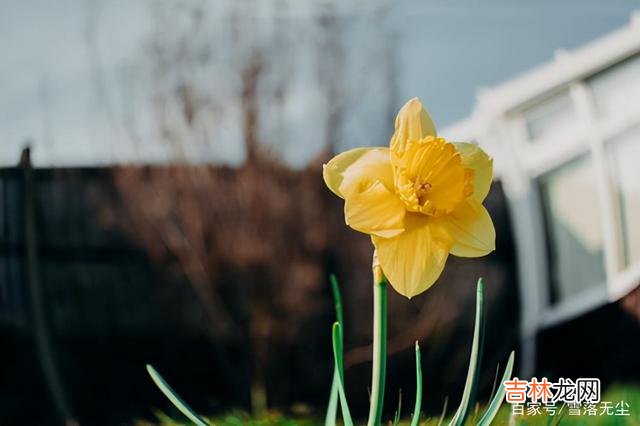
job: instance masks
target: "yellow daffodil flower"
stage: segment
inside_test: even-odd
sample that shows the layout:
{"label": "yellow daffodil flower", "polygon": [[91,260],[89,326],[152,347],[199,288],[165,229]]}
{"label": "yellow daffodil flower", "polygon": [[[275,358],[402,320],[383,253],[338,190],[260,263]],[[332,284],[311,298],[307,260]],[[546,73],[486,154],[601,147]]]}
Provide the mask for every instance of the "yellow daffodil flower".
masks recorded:
{"label": "yellow daffodil flower", "polygon": [[449,254],[461,257],[480,257],[495,250],[495,231],[491,218],[482,203],[489,191],[493,175],[492,160],[482,149],[471,143],[450,142],[438,136],[431,118],[418,99],[414,98],[405,104],[396,118],[395,129],[388,148],[377,147],[352,149],[336,156],[324,166],[323,175],[326,185],[337,195],[345,200],[344,209],[346,223],[353,229],[371,235],[379,263],[390,284],[401,294],[410,298],[428,289],[439,278]]}

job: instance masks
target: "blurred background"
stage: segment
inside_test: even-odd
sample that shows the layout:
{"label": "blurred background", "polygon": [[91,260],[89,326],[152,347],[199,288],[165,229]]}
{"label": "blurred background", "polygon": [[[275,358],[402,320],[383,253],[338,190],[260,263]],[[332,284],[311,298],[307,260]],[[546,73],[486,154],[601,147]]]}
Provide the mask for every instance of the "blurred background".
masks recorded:
{"label": "blurred background", "polygon": [[328,278],[333,272],[341,283],[345,313],[346,385],[355,416],[367,415],[372,312],[369,238],[344,226],[341,201],[324,188],[320,166],[338,152],[352,147],[387,145],[397,110],[411,97],[420,96],[444,137],[477,142],[495,158],[496,179],[486,203],[497,229],[497,250],[481,260],[451,258],[435,287],[410,301],[390,291],[386,416],[390,419],[402,394],[411,402],[415,391],[413,345],[417,339],[423,349],[426,414],[439,417],[446,403],[455,408],[464,384],[472,335],[475,282],[481,275],[486,281],[487,329],[480,398],[486,401],[494,386],[496,370],[516,348],[518,377],[599,377],[605,387],[640,385],[640,170],[640,19],[635,2],[582,0],[517,2],[502,0],[472,1],[184,0],[4,1],[0,6],[0,424],[72,424],[115,425],[157,422],[157,410],[177,414],[148,377],[143,365],[150,362],[197,411],[213,415],[238,410],[259,414],[269,410],[305,418],[323,418],[333,369],[330,328],[335,316]]}

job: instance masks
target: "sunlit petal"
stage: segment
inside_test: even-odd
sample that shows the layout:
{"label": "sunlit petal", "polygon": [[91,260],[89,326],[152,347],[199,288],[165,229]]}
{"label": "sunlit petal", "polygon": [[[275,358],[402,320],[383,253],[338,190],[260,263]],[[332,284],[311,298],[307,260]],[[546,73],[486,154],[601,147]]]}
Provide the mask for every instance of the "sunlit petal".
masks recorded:
{"label": "sunlit petal", "polygon": [[376,182],[380,182],[388,189],[392,192],[394,187],[393,180],[393,171],[390,163],[389,152],[388,148],[374,148],[367,151],[342,172],[342,181],[339,186],[339,190],[346,198],[349,194],[356,193],[360,193],[367,189]]}
{"label": "sunlit petal", "polygon": [[436,234],[430,229],[429,220],[424,216],[417,214],[408,214],[405,218],[405,231],[392,238],[384,238],[373,236],[372,240],[376,248],[380,264],[384,273],[395,290],[405,296],[410,298],[421,293],[433,285],[443,270],[448,254],[449,248],[446,242],[438,239]]}
{"label": "sunlit petal", "polygon": [[463,167],[474,170],[473,187],[473,198],[481,202],[484,200],[488,193],[492,182],[493,174],[493,161],[477,144],[463,142],[453,143],[461,156]]}
{"label": "sunlit petal", "polygon": [[435,126],[429,114],[417,97],[413,98],[406,103],[401,109],[396,117],[395,126],[395,130],[390,142],[390,147],[395,156],[401,156],[406,150],[409,141],[418,140],[422,139],[428,136],[436,136],[436,131]]}
{"label": "sunlit petal", "polygon": [[337,195],[343,198],[343,195],[340,193],[339,188],[343,180],[343,174],[345,170],[366,153],[377,148],[368,148],[364,147],[349,150],[339,154],[332,158],[328,163],[323,165],[323,176],[325,183],[330,190]]}
{"label": "sunlit petal", "polygon": [[398,197],[380,182],[376,182],[362,192],[350,194],[345,201],[345,219],[347,224],[354,229],[361,232],[388,238],[400,234],[404,229],[403,221],[406,211],[402,202]]}
{"label": "sunlit petal", "polygon": [[342,198],[350,191],[359,191],[363,186],[368,187],[374,182],[379,181],[389,188],[393,188],[393,173],[390,164],[388,148],[356,148],[340,154],[336,156],[323,166],[323,176],[325,183],[334,193]]}
{"label": "sunlit petal", "polygon": [[495,250],[495,230],[491,219],[486,209],[477,200],[470,198],[461,205],[452,213],[433,221],[446,230],[450,237],[452,242],[450,253],[456,256],[463,257],[478,257],[486,255]]}

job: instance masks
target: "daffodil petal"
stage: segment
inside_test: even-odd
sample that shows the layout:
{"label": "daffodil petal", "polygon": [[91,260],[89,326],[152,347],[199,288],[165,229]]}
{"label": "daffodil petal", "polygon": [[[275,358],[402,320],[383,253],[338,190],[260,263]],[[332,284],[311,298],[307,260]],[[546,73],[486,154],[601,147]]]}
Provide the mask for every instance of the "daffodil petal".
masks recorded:
{"label": "daffodil petal", "polygon": [[[367,181],[370,183],[376,180],[392,184],[392,170],[390,167],[389,152],[388,148],[373,147],[363,147],[346,151],[336,156],[323,166],[323,178],[328,188],[335,194],[342,198],[345,198],[344,190],[354,187],[356,190],[361,181]],[[347,177],[347,184],[343,186],[345,179],[345,174]]]}
{"label": "daffodil petal", "polygon": [[410,298],[423,292],[433,285],[442,272],[448,256],[449,248],[445,241],[439,240],[430,228],[429,219],[418,214],[408,214],[405,218],[405,231],[392,238],[383,238],[373,235],[372,240],[376,248],[380,265],[385,275],[394,289],[399,293]]}
{"label": "daffodil petal", "polygon": [[390,142],[390,147],[394,155],[401,156],[407,148],[408,142],[422,139],[428,136],[436,136],[436,128],[429,114],[417,97],[413,98],[406,103],[401,109],[396,117],[395,126],[395,130]]}
{"label": "daffodil petal", "polygon": [[473,186],[473,198],[480,202],[484,200],[489,192],[493,177],[493,160],[476,144],[464,142],[453,143],[461,156],[461,162],[463,167],[472,169],[474,171]]}
{"label": "daffodil petal", "polygon": [[346,168],[342,174],[342,181],[338,189],[345,198],[354,193],[360,193],[371,187],[374,183],[379,182],[390,190],[394,190],[394,185],[393,170],[390,161],[389,152],[389,148],[375,148],[369,150],[360,156],[359,158]]}
{"label": "daffodil petal", "polygon": [[347,196],[345,200],[345,219],[347,224],[354,229],[361,232],[382,237],[389,238],[404,232],[404,218],[406,211],[404,205],[400,199],[384,185],[380,182],[376,182],[364,191]]}
{"label": "daffodil petal", "polygon": [[467,200],[452,213],[437,219],[438,224],[442,226],[450,236],[452,242],[450,253],[459,257],[478,257],[486,255],[495,249],[495,231],[493,223],[485,207],[476,200],[472,198]]}
{"label": "daffodil petal", "polygon": [[344,196],[338,191],[343,179],[343,174],[346,169],[366,153],[375,148],[369,148],[363,147],[349,150],[339,154],[332,158],[328,163],[323,165],[323,178],[328,188],[335,194],[342,198]]}

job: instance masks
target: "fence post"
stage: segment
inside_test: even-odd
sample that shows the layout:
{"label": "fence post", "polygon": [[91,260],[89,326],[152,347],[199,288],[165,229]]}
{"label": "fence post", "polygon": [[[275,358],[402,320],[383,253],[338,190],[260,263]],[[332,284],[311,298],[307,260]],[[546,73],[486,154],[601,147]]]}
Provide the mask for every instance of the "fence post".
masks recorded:
{"label": "fence post", "polygon": [[26,275],[30,297],[32,316],[32,324],[38,358],[54,405],[67,426],[77,424],[73,416],[56,362],[55,351],[52,343],[47,320],[44,292],[41,285],[37,233],[35,205],[35,183],[30,158],[30,148],[26,147],[22,152],[20,163],[23,176],[23,194],[25,250],[26,262]]}

